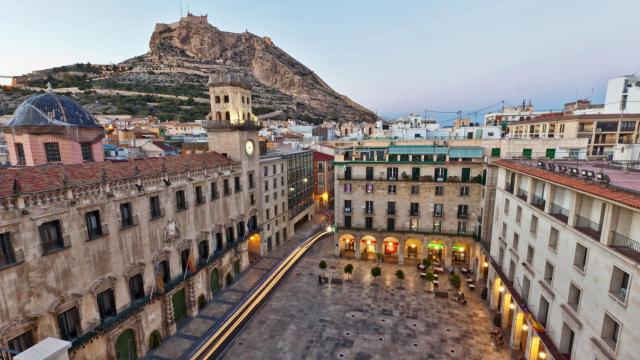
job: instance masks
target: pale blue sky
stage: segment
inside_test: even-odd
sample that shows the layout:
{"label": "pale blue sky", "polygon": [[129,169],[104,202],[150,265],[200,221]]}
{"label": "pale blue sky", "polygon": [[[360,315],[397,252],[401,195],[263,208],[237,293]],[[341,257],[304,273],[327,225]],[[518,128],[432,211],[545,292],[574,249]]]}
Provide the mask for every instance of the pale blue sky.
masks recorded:
{"label": "pale blue sky", "polygon": [[[413,111],[422,112],[425,108],[444,110],[475,110],[502,100],[518,104],[523,98],[532,99],[537,108],[555,108],[578,97],[589,97],[593,88],[595,101],[602,101],[607,78],[640,71],[640,21],[640,1],[544,0],[495,1],[487,0],[358,1],[352,0],[296,1],[292,0],[194,1],[182,0],[183,12],[188,8],[195,14],[207,13],[212,24],[222,30],[238,32],[247,29],[255,34],[269,36],[280,47],[313,70],[335,89],[382,115],[396,115]],[[79,62],[105,63],[121,61],[148,51],[148,41],[156,22],[175,22],[179,16],[179,1],[151,0],[75,1],[67,0],[1,0],[0,5],[2,52],[0,56],[0,75],[16,75],[43,68]]]}

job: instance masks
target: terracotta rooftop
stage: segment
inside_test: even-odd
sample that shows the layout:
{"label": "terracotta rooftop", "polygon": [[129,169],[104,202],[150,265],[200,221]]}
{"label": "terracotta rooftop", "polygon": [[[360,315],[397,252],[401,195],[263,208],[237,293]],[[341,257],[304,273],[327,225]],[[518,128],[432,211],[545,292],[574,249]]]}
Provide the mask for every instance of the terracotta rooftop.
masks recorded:
{"label": "terracotta rooftop", "polygon": [[189,170],[197,170],[218,165],[234,164],[231,160],[215,152],[206,153],[185,155],[172,157],[150,158],[118,162],[101,162],[67,165],[55,165],[31,167],[0,169],[0,198],[12,196],[16,193],[25,194],[56,190],[70,186],[77,186],[103,182],[103,174],[106,174],[106,181],[112,181],[130,178],[138,175],[143,177],[163,174],[163,163],[166,173],[177,173]]}
{"label": "terracotta rooftop", "polygon": [[[635,172],[629,172],[619,169],[604,168],[604,172],[611,178],[611,185],[605,185],[592,182],[564,174],[509,160],[498,160],[493,162],[495,165],[519,172],[572,189],[579,191],[612,201],[620,203],[633,208],[640,209],[640,186],[638,182],[640,174]],[[580,164],[579,169],[588,169],[600,171],[596,164]],[[572,165],[570,163],[566,163],[567,167]]]}
{"label": "terracotta rooftop", "polygon": [[325,161],[334,160],[335,156],[316,151],[314,151],[313,154],[313,159],[316,160],[321,160]]}

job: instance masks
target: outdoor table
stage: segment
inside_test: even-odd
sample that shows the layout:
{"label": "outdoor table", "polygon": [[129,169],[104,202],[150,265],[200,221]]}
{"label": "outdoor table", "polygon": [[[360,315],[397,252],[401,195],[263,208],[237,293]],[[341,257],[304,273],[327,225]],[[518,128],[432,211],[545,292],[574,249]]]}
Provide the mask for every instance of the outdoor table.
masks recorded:
{"label": "outdoor table", "polygon": [[468,284],[468,285],[470,289],[470,290],[474,290],[475,288],[475,284],[471,283]]}
{"label": "outdoor table", "polygon": [[439,281],[438,280],[434,280],[433,282],[434,286],[438,287],[437,286],[439,285]]}
{"label": "outdoor table", "polygon": [[439,279],[439,275],[435,274],[433,275],[435,280],[438,280]]}
{"label": "outdoor table", "polygon": [[426,268],[423,264],[419,264],[418,267],[418,269],[423,270]]}
{"label": "outdoor table", "polygon": [[420,278],[426,278],[426,272],[421,272],[420,276],[422,277]]}
{"label": "outdoor table", "polygon": [[444,272],[444,268],[442,267],[436,267],[438,266],[434,267],[434,271],[437,272]]}

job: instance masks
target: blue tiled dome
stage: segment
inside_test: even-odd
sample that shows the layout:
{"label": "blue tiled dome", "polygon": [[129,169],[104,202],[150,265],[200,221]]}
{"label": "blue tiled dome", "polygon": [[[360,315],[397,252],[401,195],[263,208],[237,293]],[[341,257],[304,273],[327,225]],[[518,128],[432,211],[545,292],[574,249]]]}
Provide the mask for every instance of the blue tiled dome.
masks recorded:
{"label": "blue tiled dome", "polygon": [[81,105],[65,96],[59,95],[50,91],[43,94],[35,95],[26,100],[17,108],[7,126],[9,127],[32,126],[70,126],[90,128],[102,127]]}

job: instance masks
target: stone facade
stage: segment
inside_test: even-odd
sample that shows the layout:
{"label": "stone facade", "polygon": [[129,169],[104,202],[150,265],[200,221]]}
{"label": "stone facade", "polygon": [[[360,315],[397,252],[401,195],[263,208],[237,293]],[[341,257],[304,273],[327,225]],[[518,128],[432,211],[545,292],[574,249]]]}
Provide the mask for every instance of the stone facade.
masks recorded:
{"label": "stone facade", "polygon": [[[198,313],[198,298],[210,299],[213,293],[230,282],[249,265],[246,240],[257,227],[256,208],[247,202],[242,187],[234,188],[235,179],[245,178],[241,165],[213,152],[165,159],[148,159],[119,163],[97,163],[40,168],[2,169],[3,185],[0,189],[0,234],[5,245],[9,244],[10,254],[3,248],[4,263],[0,269],[3,296],[0,302],[0,348],[15,347],[17,337],[30,337],[30,344],[50,336],[72,340],[71,357],[77,359],[116,358],[119,351],[133,351],[140,357],[149,350],[151,334],[156,332],[163,338],[175,332],[177,320]],[[119,343],[129,337],[135,345],[123,350]],[[161,282],[158,278],[165,271],[167,276]],[[98,231],[91,219],[97,219]]]}
{"label": "stone facade", "polygon": [[337,229],[335,252],[336,256],[373,257],[379,252],[383,257],[402,264],[408,258],[419,260],[427,257],[448,267],[454,261],[467,266],[477,267],[477,261],[471,258],[476,246],[473,236],[479,235],[483,194],[483,178],[486,174],[483,148],[477,148],[465,158],[452,158],[454,152],[449,153],[449,148],[418,145],[396,146],[392,143],[380,141],[373,146],[354,145],[337,149],[335,168],[336,219]]}

